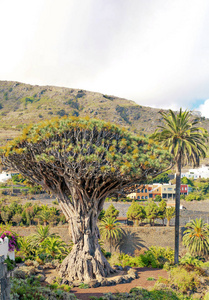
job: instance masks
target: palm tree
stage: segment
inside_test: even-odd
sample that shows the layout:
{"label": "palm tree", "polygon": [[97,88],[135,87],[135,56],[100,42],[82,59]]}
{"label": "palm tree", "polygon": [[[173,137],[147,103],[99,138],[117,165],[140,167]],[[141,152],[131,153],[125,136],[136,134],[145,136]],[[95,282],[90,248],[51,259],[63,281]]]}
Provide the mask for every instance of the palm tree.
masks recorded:
{"label": "palm tree", "polygon": [[116,241],[120,238],[122,234],[122,230],[119,223],[118,223],[116,218],[114,217],[108,216],[110,217],[104,217],[101,221],[99,227],[102,238],[106,239],[109,241],[110,245],[110,251],[111,253],[112,242],[113,240]]}
{"label": "palm tree", "polygon": [[199,165],[199,160],[201,156],[204,157],[206,156],[206,147],[205,143],[207,139],[208,135],[207,131],[203,128],[195,126],[199,123],[199,120],[193,118],[191,112],[187,110],[183,112],[180,108],[180,112],[176,114],[171,110],[168,111],[168,113],[164,112],[160,112],[164,125],[159,127],[159,128],[152,136],[152,138],[160,143],[169,150],[170,153],[173,154],[176,167],[176,193],[175,216],[175,264],[178,264],[179,260],[179,227],[180,197],[181,175],[181,167],[189,163],[192,163],[194,167]]}
{"label": "palm tree", "polygon": [[200,255],[208,255],[209,253],[209,226],[208,224],[203,222],[203,219],[199,219],[193,220],[186,224],[187,229],[184,232],[183,240],[183,244],[188,248],[191,254],[202,256]]}
{"label": "palm tree", "polygon": [[35,250],[36,250],[32,244],[31,241],[31,237],[29,236],[25,237],[18,237],[18,245],[20,249],[20,253],[25,257],[27,257],[31,255],[34,255],[35,254]]}
{"label": "palm tree", "polygon": [[42,210],[37,216],[44,224],[44,226],[46,226],[50,219],[50,217],[51,215],[49,210]]}
{"label": "palm tree", "polygon": [[67,244],[63,241],[62,241],[60,237],[56,237],[54,236],[50,237],[50,236],[44,240],[40,245],[40,247],[39,252],[43,253],[42,252],[46,253],[50,255],[54,258],[62,257],[66,256],[69,252],[69,250]]}
{"label": "palm tree", "polygon": [[55,233],[51,234],[50,234],[49,230],[49,226],[48,225],[46,226],[39,225],[36,229],[36,233],[31,236],[31,242],[33,246],[37,246],[41,243],[46,239],[49,237],[55,237],[56,235]]}

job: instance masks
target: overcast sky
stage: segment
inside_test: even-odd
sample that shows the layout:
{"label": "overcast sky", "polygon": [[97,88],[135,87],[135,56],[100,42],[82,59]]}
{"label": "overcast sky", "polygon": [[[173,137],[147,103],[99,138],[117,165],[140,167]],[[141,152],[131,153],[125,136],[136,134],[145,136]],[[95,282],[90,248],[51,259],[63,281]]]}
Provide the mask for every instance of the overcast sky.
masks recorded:
{"label": "overcast sky", "polygon": [[34,0],[0,0],[0,36],[1,40],[0,53],[0,80],[10,80],[39,85],[52,85],[83,89],[126,98],[132,100],[141,105],[163,108],[179,109],[180,107],[200,110],[204,116],[209,117],[209,0]]}

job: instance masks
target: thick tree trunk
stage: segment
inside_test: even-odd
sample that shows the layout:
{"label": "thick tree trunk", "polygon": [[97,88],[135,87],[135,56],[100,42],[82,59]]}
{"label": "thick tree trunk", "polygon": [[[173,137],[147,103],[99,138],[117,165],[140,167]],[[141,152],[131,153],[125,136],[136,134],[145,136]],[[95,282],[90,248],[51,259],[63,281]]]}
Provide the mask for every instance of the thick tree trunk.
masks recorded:
{"label": "thick tree trunk", "polygon": [[70,216],[69,222],[71,226],[72,239],[74,244],[73,248],[71,252],[63,261],[59,269],[59,276],[67,279],[70,281],[78,280],[82,282],[87,282],[93,279],[100,279],[114,272],[106,259],[103,255],[101,251],[100,246],[98,242],[99,232],[97,225],[98,212],[92,207],[86,215],[80,212],[74,213]]}
{"label": "thick tree trunk", "polygon": [[176,192],[175,211],[175,248],[174,263],[177,264],[179,263],[179,236],[180,212],[180,196],[181,178],[181,157],[180,157],[177,162],[176,169]]}

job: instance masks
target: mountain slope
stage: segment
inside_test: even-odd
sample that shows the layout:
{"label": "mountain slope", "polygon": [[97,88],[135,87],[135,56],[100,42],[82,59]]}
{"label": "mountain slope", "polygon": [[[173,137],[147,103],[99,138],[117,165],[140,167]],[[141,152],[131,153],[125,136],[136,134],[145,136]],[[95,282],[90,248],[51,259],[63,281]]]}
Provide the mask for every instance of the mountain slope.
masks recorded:
{"label": "mountain slope", "polygon": [[[27,124],[38,122],[45,119],[49,119],[53,117],[66,115],[85,116],[94,117],[115,123],[125,127],[130,130],[142,134],[149,134],[153,132],[160,123],[160,115],[157,113],[161,110],[138,105],[133,101],[113,96],[109,96],[98,93],[75,89],[50,86],[40,86],[8,81],[0,81],[0,144],[4,144],[7,139],[10,139],[20,134],[23,127]],[[209,119],[203,120],[203,126],[209,130]]]}

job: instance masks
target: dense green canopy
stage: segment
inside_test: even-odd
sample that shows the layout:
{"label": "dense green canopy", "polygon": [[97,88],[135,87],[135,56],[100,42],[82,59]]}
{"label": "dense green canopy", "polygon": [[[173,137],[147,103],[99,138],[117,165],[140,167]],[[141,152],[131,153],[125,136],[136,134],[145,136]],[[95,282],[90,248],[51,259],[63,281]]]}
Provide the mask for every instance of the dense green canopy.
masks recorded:
{"label": "dense green canopy", "polygon": [[112,188],[107,191],[114,190],[118,182],[122,186],[139,181],[144,181],[167,167],[170,162],[171,157],[167,151],[163,150],[158,145],[151,143],[143,137],[134,136],[127,131],[112,124],[94,119],[81,119],[73,117],[69,118],[65,117],[60,119],[54,119],[30,126],[23,130],[23,134],[9,143],[1,149],[3,163],[15,169],[38,184],[44,185],[45,188],[52,191],[57,189],[57,183],[61,184],[61,189],[67,191],[67,184],[72,183],[85,191],[91,197],[93,192],[97,196],[104,196],[108,189],[98,191],[98,186],[101,186],[101,182],[112,181]]}

